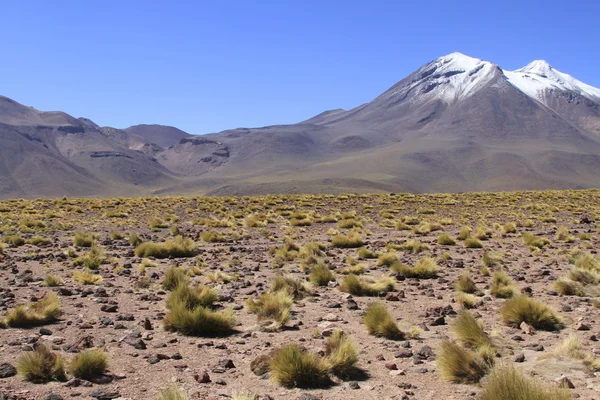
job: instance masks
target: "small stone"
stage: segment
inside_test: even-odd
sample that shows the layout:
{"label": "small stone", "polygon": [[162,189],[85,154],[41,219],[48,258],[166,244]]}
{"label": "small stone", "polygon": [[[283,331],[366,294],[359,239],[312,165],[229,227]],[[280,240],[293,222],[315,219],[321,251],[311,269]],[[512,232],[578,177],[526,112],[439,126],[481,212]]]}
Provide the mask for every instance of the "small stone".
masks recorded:
{"label": "small stone", "polygon": [[0,378],[8,378],[16,375],[18,373],[17,372],[16,368],[12,365],[8,363],[4,363],[0,364]]}
{"label": "small stone", "polygon": [[525,361],[525,356],[522,352],[521,354],[517,355],[514,360],[514,362],[519,363],[521,363]]}
{"label": "small stone", "polygon": [[219,360],[219,366],[222,368],[230,369],[235,368],[235,366],[232,360],[230,359]]}
{"label": "small stone", "polygon": [[575,330],[580,331],[589,331],[591,328],[592,327],[588,324],[583,322],[579,322],[575,327]]}
{"label": "small stone", "polygon": [[390,362],[389,362],[385,364],[385,367],[389,370],[396,370],[398,369],[396,363]]}
{"label": "small stone", "polygon": [[575,387],[571,381],[570,379],[563,375],[554,380],[560,385],[558,386],[565,388],[574,389]]}
{"label": "small stone", "polygon": [[199,383],[210,383],[211,381],[210,377],[208,373],[209,372],[204,371],[201,375],[196,374],[195,376],[194,374],[194,379]]}
{"label": "small stone", "polygon": [[397,294],[390,292],[385,296],[385,300],[388,301],[390,301],[395,302],[400,301],[399,297]]}
{"label": "small stone", "polygon": [[531,335],[535,334],[536,330],[531,326],[524,321],[522,322],[521,322],[520,326],[519,326],[522,332],[526,334]]}
{"label": "small stone", "polygon": [[406,375],[406,372],[403,370],[391,370],[389,373],[390,376],[402,376]]}
{"label": "small stone", "polygon": [[42,400],[63,400],[63,397],[57,394],[56,394],[49,392],[43,396]]}
{"label": "small stone", "polygon": [[118,308],[118,305],[110,305],[106,304],[101,306],[101,311],[109,313],[113,313],[117,312]]}
{"label": "small stone", "polygon": [[118,392],[114,391],[106,391],[102,389],[98,389],[91,392],[89,396],[100,400],[110,400],[115,399],[121,397],[121,396]]}
{"label": "small stone", "polygon": [[321,400],[321,398],[313,394],[309,393],[304,393],[297,398],[297,400]]}
{"label": "small stone", "polygon": [[359,382],[354,381],[350,381],[352,382],[349,382],[348,387],[349,385],[350,389],[356,390],[360,389],[360,387],[358,383]]}
{"label": "small stone", "polygon": [[40,335],[49,336],[50,336],[54,333],[50,330],[42,327],[39,331]]}

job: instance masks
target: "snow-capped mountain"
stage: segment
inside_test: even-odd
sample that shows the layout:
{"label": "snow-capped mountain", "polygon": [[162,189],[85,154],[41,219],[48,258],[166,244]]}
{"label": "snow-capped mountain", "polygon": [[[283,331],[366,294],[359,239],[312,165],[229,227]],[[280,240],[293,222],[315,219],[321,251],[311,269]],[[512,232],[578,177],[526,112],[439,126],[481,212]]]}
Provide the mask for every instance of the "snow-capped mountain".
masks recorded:
{"label": "snow-capped mountain", "polygon": [[538,60],[514,71],[505,70],[496,64],[459,53],[451,53],[424,65],[373,100],[350,110],[330,110],[297,124],[228,130],[194,139],[173,128],[142,126],[142,132],[98,126],[84,119],[76,119],[64,113],[43,113],[0,96],[0,161],[0,197],[79,195],[175,193],[250,194],[281,192],[409,191],[420,192],[598,187],[600,178],[600,90],[554,68],[544,61]]}

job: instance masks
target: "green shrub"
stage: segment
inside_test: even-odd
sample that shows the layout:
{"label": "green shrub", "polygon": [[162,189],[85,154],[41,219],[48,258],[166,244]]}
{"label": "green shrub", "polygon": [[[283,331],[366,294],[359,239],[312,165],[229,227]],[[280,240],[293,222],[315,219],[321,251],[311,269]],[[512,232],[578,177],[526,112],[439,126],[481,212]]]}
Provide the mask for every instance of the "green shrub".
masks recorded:
{"label": "green shrub", "polygon": [[144,242],[142,240],[136,233],[131,233],[129,236],[128,240],[130,245],[134,247],[137,247]]}
{"label": "green shrub", "polygon": [[298,387],[318,387],[327,385],[330,382],[326,365],[315,355],[305,351],[295,344],[290,344],[278,350],[274,353],[270,366],[270,376],[279,384],[287,388]]}
{"label": "green shrub", "polygon": [[362,320],[366,327],[369,334],[394,340],[404,340],[406,336],[398,327],[396,321],[388,312],[383,304],[379,302],[374,302],[369,305],[366,310]]}
{"label": "green shrub", "polygon": [[562,321],[553,309],[542,303],[523,295],[518,295],[506,301],[501,308],[500,312],[503,322],[511,326],[518,327],[523,321],[537,329],[551,331],[559,330],[564,327]]}
{"label": "green shrub", "polygon": [[390,266],[396,262],[398,261],[398,257],[396,253],[394,252],[389,252],[380,255],[377,260],[377,266]]}
{"label": "green shrub", "polygon": [[89,252],[85,255],[79,257],[73,261],[73,265],[78,266],[82,266],[88,269],[92,270],[96,270],[105,262],[106,258],[105,252],[99,245],[93,244]]}
{"label": "green shrub", "polygon": [[74,377],[82,379],[87,379],[104,374],[108,367],[108,356],[102,349],[86,349],[76,355],[70,364],[69,369],[70,372]]}
{"label": "green shrub", "polygon": [[359,249],[357,253],[359,259],[373,259],[378,258],[379,255],[377,253],[370,250],[364,247],[363,247]]}
{"label": "green shrub", "polygon": [[311,295],[311,290],[303,283],[289,275],[277,274],[273,279],[270,291],[275,292],[283,291],[287,293],[294,299],[300,299],[306,296]]}
{"label": "green shrub", "polygon": [[25,380],[37,383],[44,383],[52,380],[65,381],[66,377],[63,358],[52,352],[44,344],[37,344],[33,352],[25,352],[17,359],[17,371]]}
{"label": "green shrub", "polygon": [[35,236],[28,240],[29,245],[30,244],[39,247],[43,247],[48,246],[52,244],[52,240],[48,238],[46,238],[39,236]]}
{"label": "green shrub", "polygon": [[163,243],[156,243],[148,242],[138,245],[135,250],[135,255],[138,257],[154,257],[160,259],[173,257],[174,258],[181,258],[192,257],[196,255],[196,247],[194,242],[188,238],[184,239],[180,236],[178,236],[173,239],[168,240]]}

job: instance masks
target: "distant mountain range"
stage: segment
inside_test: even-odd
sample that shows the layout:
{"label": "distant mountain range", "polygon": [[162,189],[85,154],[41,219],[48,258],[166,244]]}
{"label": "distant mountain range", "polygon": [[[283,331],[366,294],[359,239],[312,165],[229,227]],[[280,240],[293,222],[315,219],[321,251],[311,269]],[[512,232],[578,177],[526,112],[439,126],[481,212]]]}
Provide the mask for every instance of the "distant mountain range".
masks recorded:
{"label": "distant mountain range", "polygon": [[235,129],[196,137],[173,127],[157,125],[138,125],[123,129],[99,126],[85,118],[75,118],[63,112],[43,112],[0,96],[0,197],[111,196],[171,194],[232,194],[373,192],[378,191],[443,192],[596,187],[600,185],[600,90],[555,69],[545,61],[537,60],[518,70],[507,71],[494,64],[454,52],[426,64],[372,101],[350,110],[330,110],[297,124]]}

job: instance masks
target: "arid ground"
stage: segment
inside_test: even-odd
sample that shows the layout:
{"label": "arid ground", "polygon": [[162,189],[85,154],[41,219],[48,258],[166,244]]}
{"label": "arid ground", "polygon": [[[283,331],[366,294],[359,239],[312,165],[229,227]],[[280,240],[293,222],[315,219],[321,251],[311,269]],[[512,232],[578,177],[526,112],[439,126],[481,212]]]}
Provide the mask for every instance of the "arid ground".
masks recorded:
{"label": "arid ground", "polygon": [[[600,190],[421,195],[393,194],[361,195],[285,195],[253,197],[173,197],[100,199],[14,200],[0,202],[0,302],[0,399],[49,399],[92,398],[156,399],[162,389],[175,385],[192,399],[247,398],[240,395],[250,393],[261,399],[477,399],[494,368],[509,364],[548,387],[570,386],[571,398],[600,399],[600,379],[594,371],[600,369],[599,258]],[[329,371],[330,382],[301,388],[280,384],[267,364],[266,371],[256,371],[251,362],[294,342],[324,365],[330,365],[326,344],[339,330],[353,343],[359,360],[344,375]],[[218,297],[205,309],[235,318],[231,332],[190,331],[176,326],[169,300],[173,288],[164,283],[175,274],[189,287],[213,288]],[[23,356],[43,346],[64,359],[66,376],[41,383],[30,381],[19,371]],[[275,291],[271,282],[283,276],[296,286],[288,316],[260,318],[250,305],[263,294]],[[87,379],[72,378],[71,360],[91,347],[108,355],[108,366],[102,373]],[[400,335],[371,334],[362,317],[371,303],[381,303],[397,322]],[[487,347],[485,352],[456,333],[455,322],[465,309],[482,324]],[[514,298],[548,307],[540,318],[523,323],[506,317],[502,307]],[[449,346],[456,346],[480,371],[462,378],[440,362]],[[57,293],[61,310],[45,314],[33,305],[53,292]],[[361,281],[362,294],[349,287],[349,277]],[[17,306],[24,314],[30,313],[29,319],[14,313]]]}

